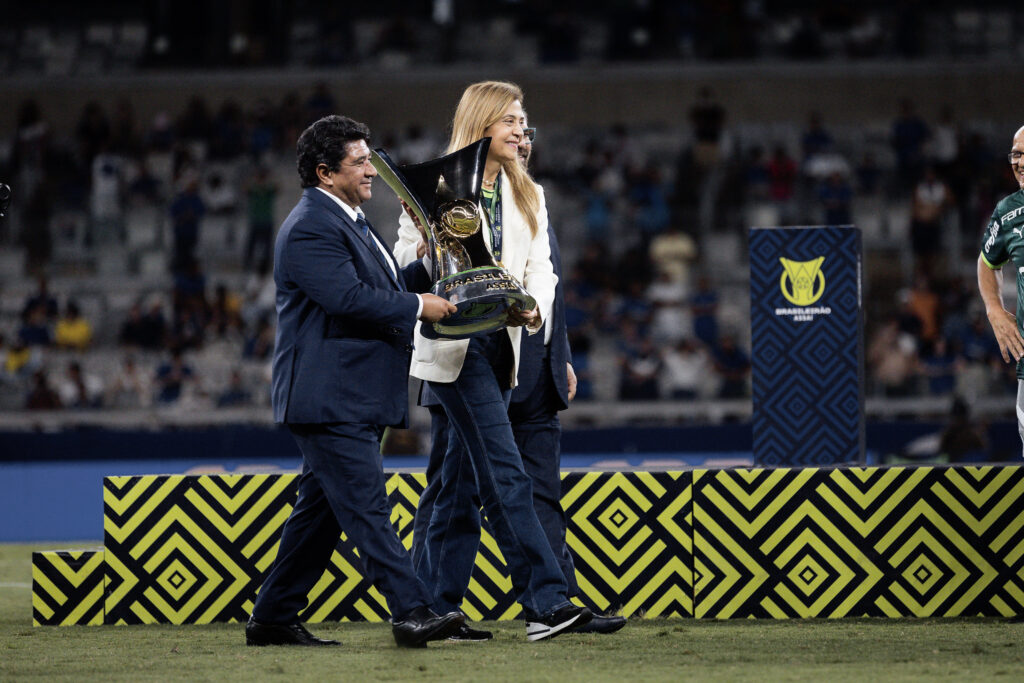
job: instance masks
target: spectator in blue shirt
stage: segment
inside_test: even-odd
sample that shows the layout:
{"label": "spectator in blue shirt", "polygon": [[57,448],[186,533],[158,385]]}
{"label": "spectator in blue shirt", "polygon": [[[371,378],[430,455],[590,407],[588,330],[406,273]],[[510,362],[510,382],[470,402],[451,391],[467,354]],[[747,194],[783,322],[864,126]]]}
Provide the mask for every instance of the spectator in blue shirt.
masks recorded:
{"label": "spectator in blue shirt", "polygon": [[174,349],[171,353],[171,359],[163,364],[158,369],[156,377],[158,387],[157,400],[162,403],[174,403],[179,400],[185,383],[193,380],[194,376],[192,368],[186,364],[179,349]]}
{"label": "spectator in blue shirt", "polygon": [[46,304],[41,302],[28,311],[27,317],[19,330],[18,337],[26,346],[40,346],[47,347],[52,344],[52,336],[47,319],[47,311]]}
{"label": "spectator in blue shirt", "polygon": [[715,372],[720,376],[722,381],[719,391],[719,398],[727,399],[732,398],[741,398],[747,396],[747,377],[750,371],[750,362],[748,356],[739,348],[733,335],[725,333],[713,351],[713,357]]}
{"label": "spectator in blue shirt", "polygon": [[183,189],[173,200],[169,208],[172,224],[174,247],[172,270],[176,272],[184,270],[195,258],[195,251],[199,238],[201,221],[206,211],[205,205],[199,194],[199,177],[194,172],[190,173],[183,183]]}

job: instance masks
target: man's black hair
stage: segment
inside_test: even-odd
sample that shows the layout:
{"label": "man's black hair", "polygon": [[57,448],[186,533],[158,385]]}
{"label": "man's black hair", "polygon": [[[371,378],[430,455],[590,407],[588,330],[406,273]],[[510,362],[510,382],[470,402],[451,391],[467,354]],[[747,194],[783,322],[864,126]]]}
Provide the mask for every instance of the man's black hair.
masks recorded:
{"label": "man's black hair", "polygon": [[362,140],[369,142],[370,130],[366,125],[341,115],[330,115],[320,119],[308,127],[299,137],[297,144],[297,167],[303,189],[320,185],[316,170],[320,164],[325,164],[331,171],[339,171],[341,162],[346,157],[346,145],[351,142]]}

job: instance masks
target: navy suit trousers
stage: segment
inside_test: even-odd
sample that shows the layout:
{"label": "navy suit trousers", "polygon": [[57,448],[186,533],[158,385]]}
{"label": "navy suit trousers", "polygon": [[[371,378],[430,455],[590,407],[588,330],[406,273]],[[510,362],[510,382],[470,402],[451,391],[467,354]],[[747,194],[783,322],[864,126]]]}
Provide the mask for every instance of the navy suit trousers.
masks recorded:
{"label": "navy suit trousers", "polygon": [[[527,400],[509,405],[509,415],[514,436],[521,456],[524,469],[532,480],[534,509],[566,580],[570,597],[580,595],[576,579],[574,562],[565,540],[567,519],[561,503],[560,450],[561,427],[554,397],[555,388],[549,373],[545,373]],[[448,448],[449,430],[448,416],[440,405],[428,405],[431,418],[431,445],[426,472],[427,484],[419,500],[414,523],[412,553],[414,565],[418,567],[423,556],[424,542],[436,498],[441,487],[441,468]],[[475,559],[479,543],[481,517],[479,513],[480,502],[477,496],[470,508],[465,510],[455,532],[465,536],[457,545],[458,551]],[[458,601],[458,596],[448,596],[448,602]]]}
{"label": "navy suit trousers", "polygon": [[[429,383],[448,417],[451,432],[440,468],[439,485],[415,561],[418,576],[431,588],[433,603],[443,611],[458,608],[468,587],[479,542],[479,508],[482,503],[498,545],[508,565],[514,591],[527,613],[541,615],[567,604],[568,586],[533,508],[531,480],[523,468],[508,418],[507,405],[509,390],[501,390],[491,362],[500,352],[496,345],[508,339],[503,333],[472,339],[459,377],[453,383]],[[416,517],[425,515],[421,507]]]}
{"label": "navy suit trousers", "polygon": [[299,613],[306,605],[308,593],[321,577],[344,530],[359,551],[363,566],[359,567],[364,577],[383,594],[393,617],[403,617],[417,607],[431,605],[426,589],[416,576],[409,556],[390,521],[391,507],[387,497],[379,447],[381,430],[374,425],[354,424],[288,425],[303,455],[303,470],[299,481],[297,502],[284,526],[277,556],[260,590],[253,609],[253,619],[266,624],[291,624],[297,622]]}
{"label": "navy suit trousers", "polygon": [[560,451],[561,427],[557,409],[557,391],[548,368],[549,362],[545,357],[540,377],[529,396],[510,405],[509,416],[524,468],[532,480],[534,509],[568,584],[570,597],[580,593],[576,580],[574,563],[565,540],[567,521],[561,501]]}
{"label": "navy suit trousers", "polygon": [[[540,381],[527,402],[514,404],[508,411],[515,440],[520,452],[523,468],[531,480],[533,507],[541,527],[566,582],[569,596],[579,595],[574,564],[565,542],[566,518],[560,502],[560,441],[561,429],[557,414],[556,392],[549,373],[542,373],[545,379]],[[445,548],[446,582],[436,587],[434,598],[439,606],[457,608],[468,585],[479,546],[481,518],[479,496],[475,489],[472,471],[462,470],[463,485],[474,490],[471,503],[449,510]],[[413,562],[421,576],[426,568],[426,542],[428,530],[438,496],[442,489],[442,474],[452,432],[446,412],[440,405],[432,404],[428,406],[431,416],[431,446],[426,474],[427,485],[419,501],[415,518],[412,550]]]}

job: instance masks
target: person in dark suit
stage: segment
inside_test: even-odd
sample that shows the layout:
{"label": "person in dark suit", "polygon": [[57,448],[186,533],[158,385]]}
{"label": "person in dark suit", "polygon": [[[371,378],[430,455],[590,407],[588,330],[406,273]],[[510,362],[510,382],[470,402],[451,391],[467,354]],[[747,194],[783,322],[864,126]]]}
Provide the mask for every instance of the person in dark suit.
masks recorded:
{"label": "person in dark suit", "polygon": [[[576,377],[571,364],[571,352],[566,331],[560,249],[553,227],[549,225],[548,232],[553,270],[558,278],[551,315],[539,333],[521,338],[517,387],[512,391],[508,414],[524,468],[532,481],[534,509],[568,585],[570,597],[579,595],[573,559],[565,540],[567,521],[561,501],[560,454],[561,426],[558,413],[568,407],[576,392]],[[441,466],[448,448],[449,430],[448,418],[440,403],[424,382],[419,400],[431,413],[431,448],[427,470],[427,486],[420,498],[415,519],[412,552],[414,565],[419,566],[424,550],[424,541],[436,498],[441,487]],[[479,543],[480,519],[478,509],[470,512],[476,516],[458,528],[464,531],[465,540],[453,545],[465,556],[462,561],[471,571]],[[623,627],[627,621],[624,617],[594,614],[590,622],[576,628],[575,632],[611,633]],[[518,158],[524,169],[528,166],[537,129],[526,127],[518,145]],[[490,640],[492,633],[463,624],[450,639],[468,641]]]}
{"label": "person in dark suit", "polygon": [[376,172],[370,163],[369,128],[346,117],[331,115],[318,120],[302,133],[297,144],[298,168],[304,194],[280,228],[273,253],[278,321],[272,371],[272,402],[275,422],[287,424],[304,456],[297,501],[283,529],[278,554],[263,583],[246,628],[247,645],[336,645],[340,643],[314,637],[298,621],[309,591],[323,573],[343,529],[361,553],[364,577],[382,592],[391,612],[394,638],[399,645],[415,647],[450,635],[465,619],[461,613],[434,614],[429,594],[414,572],[410,558],[392,526],[379,447],[385,425],[406,426],[408,419],[407,382],[415,320],[436,322],[456,308],[433,294],[414,294],[430,288],[429,274],[419,260],[399,270],[389,249],[358,208],[371,197],[371,184]]}

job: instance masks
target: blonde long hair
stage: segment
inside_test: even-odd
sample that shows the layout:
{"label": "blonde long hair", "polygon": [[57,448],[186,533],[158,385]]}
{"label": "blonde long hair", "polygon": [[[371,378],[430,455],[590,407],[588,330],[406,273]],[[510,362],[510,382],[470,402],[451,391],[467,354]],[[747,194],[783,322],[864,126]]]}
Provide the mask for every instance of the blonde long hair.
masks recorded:
{"label": "blonde long hair", "polygon": [[[496,81],[486,81],[472,84],[465,89],[455,112],[448,152],[453,152],[481,139],[486,129],[501,119],[513,101],[518,100],[523,104],[523,94],[521,88],[513,83]],[[515,204],[526,220],[532,236],[536,236],[539,229],[537,214],[540,208],[540,194],[536,185],[517,160],[502,162],[502,170],[510,184]]]}

